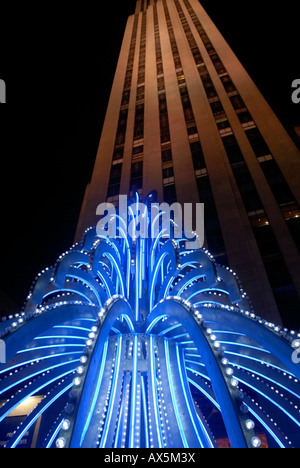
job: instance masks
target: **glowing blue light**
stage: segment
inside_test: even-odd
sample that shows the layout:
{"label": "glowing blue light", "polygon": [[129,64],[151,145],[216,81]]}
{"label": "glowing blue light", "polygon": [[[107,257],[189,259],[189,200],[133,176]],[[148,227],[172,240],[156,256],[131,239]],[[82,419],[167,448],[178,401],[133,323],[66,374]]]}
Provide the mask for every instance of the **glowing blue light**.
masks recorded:
{"label": "glowing blue light", "polygon": [[94,413],[95,406],[98,398],[99,393],[105,367],[105,362],[107,354],[108,345],[107,341],[104,346],[103,354],[102,359],[101,365],[98,378],[96,387],[87,418],[84,425],[83,430],[81,435],[80,446],[81,447],[85,437],[90,424],[90,422]]}
{"label": "glowing blue light", "polygon": [[138,358],[138,335],[134,333],[133,350],[133,362],[132,379],[131,394],[132,392],[131,403],[130,418],[129,439],[129,448],[134,448],[135,446],[136,419],[136,406],[137,384]]}
{"label": "glowing blue light", "polygon": [[184,430],[182,424],[181,418],[179,412],[177,403],[176,398],[172,376],[170,360],[169,349],[169,345],[168,341],[163,342],[165,346],[166,360],[166,367],[167,365],[169,383],[171,394],[173,405],[175,412],[177,422],[184,447],[187,448],[189,447],[188,444]]}
{"label": "glowing blue light", "polygon": [[103,430],[103,434],[101,439],[100,448],[106,447],[105,446],[108,434],[108,432],[110,428],[112,413],[113,408],[115,405],[116,392],[118,379],[121,360],[122,342],[122,337],[120,334],[118,337],[117,348],[117,352],[115,366],[114,376],[112,384],[112,391],[111,389],[112,396],[111,396],[107,412],[107,416]]}
{"label": "glowing blue light", "polygon": [[[233,272],[217,265],[207,250],[185,250],[185,238],[172,240],[160,221],[163,213],[155,213],[152,224],[149,211],[136,193],[136,204],[128,210],[128,222],[137,236],[130,238],[125,220],[116,213],[119,226],[116,240],[97,235],[96,229],[89,229],[81,242],[62,255],[55,266],[38,276],[22,313],[1,324],[1,337],[5,342],[8,362],[0,367],[0,392],[4,403],[0,410],[0,421],[4,421],[13,410],[36,394],[45,396],[33,412],[24,417],[23,424],[12,429],[13,436],[8,446],[16,447],[24,435],[41,416],[41,432],[46,438],[40,444],[45,447],[55,447],[58,439],[64,447],[155,448],[174,447],[174,440],[182,447],[215,447],[213,417],[209,428],[202,414],[202,404],[207,411],[217,409],[224,422],[224,438],[228,437],[231,446],[250,447],[260,444],[251,424],[245,425],[243,408],[247,408],[272,441],[280,447],[298,447],[300,438],[300,368],[292,362],[293,349],[290,345],[298,336],[264,322],[255,316],[247,297]],[[141,238],[136,230],[148,215],[148,232],[158,234],[153,238]],[[242,391],[231,386],[241,384]],[[61,424],[64,418],[69,424]]]}

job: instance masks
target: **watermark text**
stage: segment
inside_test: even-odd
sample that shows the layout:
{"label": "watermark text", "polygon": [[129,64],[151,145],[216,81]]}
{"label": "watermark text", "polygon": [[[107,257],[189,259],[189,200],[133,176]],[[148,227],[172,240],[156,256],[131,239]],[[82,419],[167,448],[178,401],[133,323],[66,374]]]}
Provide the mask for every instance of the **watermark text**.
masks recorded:
{"label": "watermark text", "polygon": [[292,346],[295,350],[292,355],[292,360],[294,364],[300,364],[300,339],[297,339],[293,341]]}
{"label": "watermark text", "polygon": [[292,84],[292,87],[294,90],[292,94],[292,102],[295,104],[299,104],[300,102],[300,79],[295,79]]}
{"label": "watermark text", "polygon": [[6,345],[4,341],[2,340],[0,340],[0,364],[6,363]]}
{"label": "watermark text", "polygon": [[186,247],[190,249],[202,248],[204,244],[204,204],[198,203],[194,204],[190,203],[181,204],[176,202],[171,205],[164,203],[161,204],[157,203],[145,204],[140,202],[128,204],[127,196],[119,195],[118,214],[114,205],[110,203],[102,203],[97,207],[96,214],[101,217],[96,227],[98,237],[108,237],[113,239],[130,237],[134,240],[141,239],[155,239],[162,233],[164,238],[180,239],[184,238],[186,241]]}
{"label": "watermark text", "polygon": [[6,84],[4,80],[0,79],[0,103],[6,103]]}

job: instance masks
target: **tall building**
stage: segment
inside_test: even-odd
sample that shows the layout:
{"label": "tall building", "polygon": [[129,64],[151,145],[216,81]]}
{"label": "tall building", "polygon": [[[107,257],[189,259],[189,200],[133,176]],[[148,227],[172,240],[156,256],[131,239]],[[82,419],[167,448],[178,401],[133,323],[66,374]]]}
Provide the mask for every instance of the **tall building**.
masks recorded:
{"label": "tall building", "polygon": [[300,318],[300,259],[299,255],[300,223],[300,159],[298,150],[231,49],[197,0],[139,0],[137,4],[135,14],[129,18],[124,38],[92,178],[87,188],[78,227],[76,238],[80,239],[85,229],[96,224],[96,206],[105,200],[116,202],[119,194],[130,194],[136,188],[144,198],[151,190],[157,190],[159,201],[205,202],[205,225],[207,246],[219,263],[228,265],[237,271],[253,302],[255,309],[264,317],[278,321],[282,320],[290,326],[298,326]]}
{"label": "tall building", "polygon": [[[0,447],[77,448],[107,448],[122,461],[118,448],[143,448],[139,462],[152,461],[154,448],[169,449],[163,460],[179,461],[170,449],[180,448],[184,462],[189,453],[201,458],[194,448],[256,448],[261,447],[300,448],[300,334],[279,324],[281,310],[283,319],[296,320],[299,281],[297,241],[299,188],[296,184],[299,154],[284,130],[197,0],[138,0],[135,14],[129,18],[92,180],[87,189],[78,227],[78,242],[36,277],[23,309],[0,322]],[[153,218],[151,208],[154,200],[185,203],[205,202],[206,249],[190,246],[182,232],[177,238],[175,218],[169,220],[169,229],[161,222],[162,210]],[[116,229],[113,237],[95,228],[97,206],[106,200],[112,203],[105,224]],[[119,194],[127,195],[128,205],[119,204]],[[137,228],[142,218],[144,230]]]}

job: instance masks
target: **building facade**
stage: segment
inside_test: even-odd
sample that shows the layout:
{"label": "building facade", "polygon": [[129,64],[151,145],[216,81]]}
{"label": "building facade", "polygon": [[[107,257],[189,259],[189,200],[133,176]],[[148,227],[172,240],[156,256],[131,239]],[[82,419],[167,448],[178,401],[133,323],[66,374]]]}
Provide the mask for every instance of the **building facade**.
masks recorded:
{"label": "building facade", "polygon": [[204,202],[206,211],[205,224],[207,246],[219,262],[230,266],[238,272],[257,310],[264,316],[279,320],[280,315],[292,325],[296,325],[299,318],[300,270],[299,252],[300,194],[299,183],[300,159],[298,150],[237,58],[197,0],[153,0],[137,2],[135,15],[129,17],[91,182],[87,188],[77,231],[78,240],[86,228],[95,224],[97,205],[105,200],[116,202],[119,194],[130,194],[135,187],[144,196],[155,188],[161,201]]}
{"label": "building facade", "polygon": [[197,0],[139,0],[137,4],[135,14],[129,17],[102,134],[92,179],[87,188],[76,235],[78,241],[85,229],[96,222],[96,207],[103,201],[117,202],[119,194],[132,194],[133,190],[138,190],[142,197],[156,189],[159,201],[205,203],[205,226],[207,247],[221,264],[229,265],[237,271],[257,310],[263,317],[286,321],[291,326],[299,324],[300,265],[299,256],[300,190],[299,185],[300,159],[298,150],[231,49]]}

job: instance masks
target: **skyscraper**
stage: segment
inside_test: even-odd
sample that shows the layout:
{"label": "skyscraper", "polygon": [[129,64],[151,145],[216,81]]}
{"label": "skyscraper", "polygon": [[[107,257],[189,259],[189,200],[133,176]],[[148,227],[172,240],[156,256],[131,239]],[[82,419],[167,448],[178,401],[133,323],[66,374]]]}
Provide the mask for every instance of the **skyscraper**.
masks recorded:
{"label": "skyscraper", "polygon": [[130,195],[135,188],[145,197],[151,190],[157,190],[159,201],[205,202],[206,245],[219,263],[229,265],[238,272],[257,310],[262,316],[297,326],[299,322],[300,266],[299,248],[300,200],[299,185],[300,159],[298,150],[231,49],[197,0],[139,0],[134,14],[128,21],[91,182],[87,188],[77,231],[77,241],[86,228],[96,223],[96,206],[105,200],[116,202],[120,193]]}
{"label": "skyscraper", "polygon": [[[22,311],[0,323],[0,446],[11,448],[23,446],[50,448],[138,448],[295,447],[299,447],[300,357],[300,333],[281,327],[280,319],[297,322],[299,282],[299,189],[297,182],[300,161],[297,149],[243,68],[197,0],[138,0],[135,13],[128,21],[91,183],[87,188],[76,235],[78,242],[36,277]],[[184,236],[174,239],[174,219],[168,234],[159,219],[150,217],[151,197],[159,202],[205,203],[206,249],[187,247]],[[131,236],[125,221],[116,209],[107,222],[119,221],[114,238],[96,231],[98,205],[106,201],[118,205],[120,193],[134,199],[137,214],[141,205],[146,230],[155,236]],[[128,221],[133,224],[137,219],[129,200]]]}

